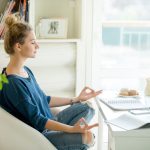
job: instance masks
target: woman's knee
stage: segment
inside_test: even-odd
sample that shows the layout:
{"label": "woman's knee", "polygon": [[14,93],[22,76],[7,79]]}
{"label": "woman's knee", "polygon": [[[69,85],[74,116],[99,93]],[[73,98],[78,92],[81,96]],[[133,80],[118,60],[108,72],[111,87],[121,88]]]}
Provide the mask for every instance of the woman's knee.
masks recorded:
{"label": "woman's knee", "polygon": [[93,106],[91,102],[89,102],[84,103],[88,106],[87,107],[89,110],[90,111],[94,114],[95,112],[95,108],[94,110]]}
{"label": "woman's knee", "polygon": [[87,118],[90,118],[88,120],[90,121],[93,117],[95,115],[95,111],[93,107],[90,103],[85,103],[86,110],[86,114]]}
{"label": "woman's knee", "polygon": [[89,146],[90,147],[92,147],[94,145],[95,141],[93,140],[95,140],[95,136],[94,135],[91,131],[88,131],[82,135],[82,140],[83,144],[85,144]]}

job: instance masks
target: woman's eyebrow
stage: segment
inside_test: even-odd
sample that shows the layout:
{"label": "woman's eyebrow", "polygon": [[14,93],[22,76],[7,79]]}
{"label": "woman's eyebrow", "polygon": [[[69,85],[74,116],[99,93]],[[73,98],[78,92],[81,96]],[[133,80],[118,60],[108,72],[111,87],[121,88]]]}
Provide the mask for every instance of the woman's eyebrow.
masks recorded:
{"label": "woman's eyebrow", "polygon": [[32,42],[36,40],[37,39],[31,39],[30,42]]}
{"label": "woman's eyebrow", "polygon": [[37,40],[35,39],[31,39],[30,41]]}

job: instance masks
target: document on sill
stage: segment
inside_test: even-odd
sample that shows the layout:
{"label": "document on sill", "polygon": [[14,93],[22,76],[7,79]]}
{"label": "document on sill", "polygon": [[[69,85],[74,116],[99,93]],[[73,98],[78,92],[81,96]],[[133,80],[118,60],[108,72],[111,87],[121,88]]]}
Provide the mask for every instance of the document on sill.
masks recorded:
{"label": "document on sill", "polygon": [[107,120],[106,122],[107,124],[111,124],[116,126],[125,130],[130,130],[142,128],[150,128],[150,114],[146,115],[133,115],[129,113],[126,113],[118,117],[111,120]]}

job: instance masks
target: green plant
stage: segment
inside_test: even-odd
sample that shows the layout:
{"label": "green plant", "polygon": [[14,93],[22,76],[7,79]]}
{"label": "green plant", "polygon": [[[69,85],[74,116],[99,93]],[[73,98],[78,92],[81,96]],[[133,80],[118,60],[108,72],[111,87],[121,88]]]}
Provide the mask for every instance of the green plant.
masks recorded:
{"label": "green plant", "polygon": [[8,80],[5,74],[0,74],[0,89],[1,91],[3,87],[3,83],[8,83]]}

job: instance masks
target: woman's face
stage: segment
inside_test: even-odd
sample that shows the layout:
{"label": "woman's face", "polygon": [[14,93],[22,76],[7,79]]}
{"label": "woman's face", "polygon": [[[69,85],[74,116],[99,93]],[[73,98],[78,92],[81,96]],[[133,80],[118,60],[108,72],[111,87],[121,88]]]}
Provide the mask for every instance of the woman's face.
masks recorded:
{"label": "woman's face", "polygon": [[25,40],[24,44],[20,45],[22,44],[19,44],[20,51],[19,52],[22,57],[27,58],[34,58],[36,54],[37,50],[39,47],[39,45],[37,44],[35,35],[33,31],[30,31],[27,36]]}

